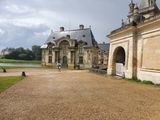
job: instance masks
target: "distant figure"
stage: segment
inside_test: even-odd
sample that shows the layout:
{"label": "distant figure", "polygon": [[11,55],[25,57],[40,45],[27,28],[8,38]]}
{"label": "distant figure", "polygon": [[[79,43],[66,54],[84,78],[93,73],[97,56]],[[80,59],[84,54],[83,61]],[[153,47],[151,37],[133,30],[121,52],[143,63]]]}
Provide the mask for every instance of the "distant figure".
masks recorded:
{"label": "distant figure", "polygon": [[57,67],[60,72],[61,70],[61,63],[57,63]]}

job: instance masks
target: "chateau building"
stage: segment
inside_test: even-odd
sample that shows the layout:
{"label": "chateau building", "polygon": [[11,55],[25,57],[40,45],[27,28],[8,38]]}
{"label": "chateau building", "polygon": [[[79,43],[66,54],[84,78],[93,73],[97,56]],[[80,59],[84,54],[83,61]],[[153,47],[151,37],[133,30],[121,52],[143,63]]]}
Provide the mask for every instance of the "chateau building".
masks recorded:
{"label": "chateau building", "polygon": [[84,28],[84,25],[79,25],[79,29],[69,30],[65,30],[64,27],[60,27],[60,31],[56,31],[54,32],[52,31],[48,39],[45,44],[41,47],[42,49],[42,64],[46,66],[56,66],[56,63],[61,63],[63,67],[68,67],[75,68],[76,66],[80,66],[80,68],[91,68],[93,64],[94,65],[97,65],[98,63],[98,45],[93,35],[91,28]]}
{"label": "chateau building", "polygon": [[108,61],[109,49],[109,45],[110,47],[109,43],[104,43],[104,42],[100,44],[98,44],[99,49],[98,60],[98,66],[103,69],[108,67]]}
{"label": "chateau building", "polygon": [[160,83],[160,11],[158,7],[157,8],[156,0],[140,0],[140,4],[139,6],[133,3],[133,0],[129,5],[129,13],[128,17],[127,22],[122,21],[122,26],[118,29],[115,30],[111,32],[108,36],[110,40],[110,49],[109,55],[108,74],[111,75],[116,75],[123,76],[126,78],[137,78],[141,80],[147,80],[151,81],[155,83]]}

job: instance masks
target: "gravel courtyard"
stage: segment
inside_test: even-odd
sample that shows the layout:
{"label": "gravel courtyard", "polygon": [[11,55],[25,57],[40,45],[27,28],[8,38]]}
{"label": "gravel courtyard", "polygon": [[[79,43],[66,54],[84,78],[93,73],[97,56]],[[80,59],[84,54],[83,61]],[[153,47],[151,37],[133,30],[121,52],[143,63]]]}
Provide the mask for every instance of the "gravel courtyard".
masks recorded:
{"label": "gravel courtyard", "polygon": [[[23,69],[27,73],[28,77],[22,81],[15,85],[10,88],[4,92],[0,93],[0,120],[160,120],[160,88],[155,87],[153,86],[140,84],[110,77],[105,77],[91,73],[87,71],[65,71],[59,72],[55,70],[49,69]],[[15,69],[17,70],[10,70],[5,74],[0,72],[0,76],[12,75],[20,75],[22,70],[22,69]]]}

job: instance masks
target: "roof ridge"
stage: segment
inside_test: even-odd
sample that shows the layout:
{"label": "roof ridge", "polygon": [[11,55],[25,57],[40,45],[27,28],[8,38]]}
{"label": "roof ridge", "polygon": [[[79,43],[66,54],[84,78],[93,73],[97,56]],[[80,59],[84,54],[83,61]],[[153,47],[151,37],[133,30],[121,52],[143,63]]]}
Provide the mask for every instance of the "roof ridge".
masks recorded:
{"label": "roof ridge", "polygon": [[86,30],[90,30],[90,28],[85,28],[83,29],[75,29],[69,30],[59,31],[55,31],[52,33],[57,32],[64,32],[75,31],[79,31]]}

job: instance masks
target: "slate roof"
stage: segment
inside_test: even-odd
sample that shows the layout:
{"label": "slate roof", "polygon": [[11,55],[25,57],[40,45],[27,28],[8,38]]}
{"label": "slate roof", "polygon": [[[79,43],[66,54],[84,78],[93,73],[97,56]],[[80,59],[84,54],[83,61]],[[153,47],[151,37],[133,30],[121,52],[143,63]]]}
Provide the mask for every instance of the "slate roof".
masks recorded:
{"label": "slate roof", "polygon": [[103,44],[98,44],[98,46],[100,50],[105,52],[106,53],[110,52],[109,51],[110,44],[108,43],[101,43]]}
{"label": "slate roof", "polygon": [[154,10],[155,13],[160,13],[160,11],[156,3],[152,6],[149,6],[149,4],[147,0],[140,0],[139,12],[141,13],[150,11]]}
{"label": "slate roof", "polygon": [[147,0],[140,0],[140,4],[139,9],[143,9],[149,7],[149,5]]}
{"label": "slate roof", "polygon": [[62,32],[58,31],[52,32],[45,43],[46,44],[50,42],[53,43],[57,40],[61,38],[66,37],[68,34],[70,37],[70,39],[74,39],[78,41],[83,41],[87,43],[86,47],[92,47],[94,43],[97,43],[95,39],[91,30],[91,28],[87,28],[83,29],[79,29],[71,30],[60,31]]}

